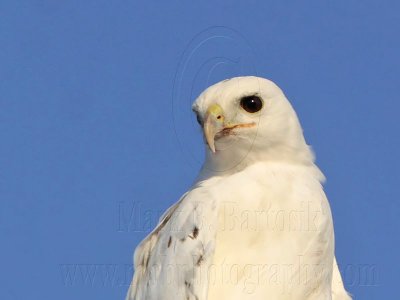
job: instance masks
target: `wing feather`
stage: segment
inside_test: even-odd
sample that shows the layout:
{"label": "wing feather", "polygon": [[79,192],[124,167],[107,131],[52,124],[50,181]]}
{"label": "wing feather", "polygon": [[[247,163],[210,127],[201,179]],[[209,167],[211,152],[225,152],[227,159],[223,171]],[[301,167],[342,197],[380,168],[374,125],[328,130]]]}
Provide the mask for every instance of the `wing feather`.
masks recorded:
{"label": "wing feather", "polygon": [[[206,270],[212,259],[215,246],[216,213],[215,202],[204,187],[198,186],[182,196],[180,200],[166,211],[156,228],[143,240],[135,250],[134,259],[135,272],[126,299],[130,300],[175,299],[179,300],[196,299],[206,299],[208,286]],[[203,219],[206,214],[207,218]]]}

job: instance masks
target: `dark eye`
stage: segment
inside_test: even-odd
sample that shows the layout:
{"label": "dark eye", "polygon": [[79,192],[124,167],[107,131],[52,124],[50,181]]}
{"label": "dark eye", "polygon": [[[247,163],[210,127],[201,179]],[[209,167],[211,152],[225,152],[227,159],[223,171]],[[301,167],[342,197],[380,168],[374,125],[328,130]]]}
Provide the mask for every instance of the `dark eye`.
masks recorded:
{"label": "dark eye", "polygon": [[198,123],[198,124],[202,126],[203,124],[202,125],[202,120],[199,114],[197,112],[196,114],[196,119]]}
{"label": "dark eye", "polygon": [[259,111],[262,109],[263,103],[260,97],[259,97],[255,95],[251,95],[253,96],[248,96],[241,98],[240,102],[240,106],[246,111],[250,113],[254,113]]}

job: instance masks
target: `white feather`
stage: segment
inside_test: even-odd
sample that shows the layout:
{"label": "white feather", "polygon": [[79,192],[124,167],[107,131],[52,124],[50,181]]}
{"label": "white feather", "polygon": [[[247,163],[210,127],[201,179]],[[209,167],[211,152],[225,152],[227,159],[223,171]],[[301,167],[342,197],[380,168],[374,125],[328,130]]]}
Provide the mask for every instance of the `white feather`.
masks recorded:
{"label": "white feather", "polygon": [[[207,158],[196,184],[174,205],[166,212],[155,229],[137,248],[134,256],[135,274],[126,300],[181,299],[213,300],[222,299],[255,299],[350,299],[343,286],[334,255],[334,234],[331,212],[321,184],[325,178],[315,165],[313,153],[305,142],[296,114],[280,89],[269,80],[253,77],[243,77],[224,81],[207,89],[194,103],[194,108],[200,116],[204,117],[209,106],[215,102],[224,110],[225,119],[237,124],[258,124],[253,128],[243,128],[215,141],[217,152],[206,150]],[[257,93],[263,100],[263,108],[258,114],[248,114],[240,109],[240,98]]]}

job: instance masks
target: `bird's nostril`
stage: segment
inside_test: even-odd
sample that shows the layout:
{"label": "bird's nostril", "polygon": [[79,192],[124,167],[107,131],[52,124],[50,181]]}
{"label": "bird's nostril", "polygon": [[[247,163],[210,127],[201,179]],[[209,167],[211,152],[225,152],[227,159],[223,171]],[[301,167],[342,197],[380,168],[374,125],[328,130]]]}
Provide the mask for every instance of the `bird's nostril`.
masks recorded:
{"label": "bird's nostril", "polygon": [[218,114],[217,119],[221,119],[222,117],[223,116],[219,115]]}

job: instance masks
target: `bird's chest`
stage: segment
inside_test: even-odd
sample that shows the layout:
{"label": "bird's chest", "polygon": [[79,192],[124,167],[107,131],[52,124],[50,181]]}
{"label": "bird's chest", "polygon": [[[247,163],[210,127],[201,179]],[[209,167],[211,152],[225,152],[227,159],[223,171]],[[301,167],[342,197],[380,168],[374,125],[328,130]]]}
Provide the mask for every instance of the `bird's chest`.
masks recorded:
{"label": "bird's chest", "polygon": [[[331,213],[323,212],[324,208],[320,185],[296,174],[291,172],[264,172],[262,178],[251,173],[241,178],[232,178],[225,181],[221,181],[215,189],[219,193],[216,197],[218,204],[218,224],[216,234],[216,243],[212,266],[211,278],[209,288],[209,299],[218,299],[222,297],[227,297],[227,292],[238,296],[238,299],[246,299],[246,295],[253,299],[261,299],[257,295],[273,294],[282,288],[281,281],[284,273],[288,273],[283,266],[291,266],[295,267],[302,255],[307,255],[310,242],[316,239],[321,234],[320,230],[327,230],[329,226],[321,229],[321,224],[326,224],[326,219]],[[269,283],[276,280],[276,284]],[[274,290],[276,286],[280,287]]]}
{"label": "bird's chest", "polygon": [[233,249],[240,247],[260,246],[263,251],[268,240],[281,240],[288,236],[292,237],[294,232],[307,230],[313,225],[308,222],[312,210],[320,207],[320,202],[308,197],[307,187],[294,178],[292,174],[278,174],[273,173],[263,173],[264,177],[260,178],[250,175],[239,180],[235,178],[221,182],[217,189],[219,193],[216,197],[218,205],[218,221],[217,236],[219,244],[223,246],[236,246]]}

